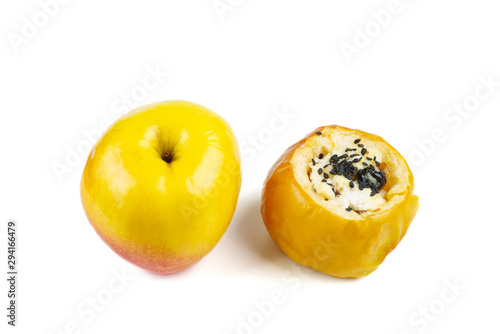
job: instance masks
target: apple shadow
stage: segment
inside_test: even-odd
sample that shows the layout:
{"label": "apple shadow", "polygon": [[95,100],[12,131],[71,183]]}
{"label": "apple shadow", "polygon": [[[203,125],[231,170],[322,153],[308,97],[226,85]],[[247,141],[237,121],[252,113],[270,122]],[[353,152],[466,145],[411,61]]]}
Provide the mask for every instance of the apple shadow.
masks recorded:
{"label": "apple shadow", "polygon": [[[288,257],[274,242],[271,238],[262,219],[260,210],[261,200],[259,195],[252,195],[251,198],[247,198],[244,203],[241,203],[241,208],[237,207],[239,212],[234,229],[234,236],[239,245],[245,247],[256,256],[260,259],[273,263],[277,267],[283,269],[290,269],[296,263]],[[311,279],[328,283],[333,281],[342,284],[351,284],[364,278],[342,278],[331,276],[309,268],[298,265],[304,274]]]}
{"label": "apple shadow", "polygon": [[251,198],[247,198],[245,202],[240,204],[243,206],[239,210],[237,222],[234,227],[234,234],[239,244],[245,247],[251,252],[261,259],[275,263],[286,263],[289,259],[278,247],[271,238],[263,222],[260,211],[260,196],[256,194],[251,196]]}

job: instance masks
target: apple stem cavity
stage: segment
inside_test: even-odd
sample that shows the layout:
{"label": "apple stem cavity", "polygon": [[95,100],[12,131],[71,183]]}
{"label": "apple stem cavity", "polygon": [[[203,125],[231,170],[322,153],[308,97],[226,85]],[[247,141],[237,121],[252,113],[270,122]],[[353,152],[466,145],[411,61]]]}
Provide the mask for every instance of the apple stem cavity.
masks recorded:
{"label": "apple stem cavity", "polygon": [[163,161],[164,160],[167,163],[171,163],[173,161],[173,157],[174,158],[172,153],[168,151],[167,151],[163,153],[161,157]]}

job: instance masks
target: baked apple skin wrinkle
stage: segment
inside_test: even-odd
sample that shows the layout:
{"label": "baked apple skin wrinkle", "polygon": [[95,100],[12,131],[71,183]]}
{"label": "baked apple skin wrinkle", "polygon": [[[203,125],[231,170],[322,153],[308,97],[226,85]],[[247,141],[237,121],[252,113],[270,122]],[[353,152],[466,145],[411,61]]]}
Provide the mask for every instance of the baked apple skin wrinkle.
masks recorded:
{"label": "baked apple skin wrinkle", "polygon": [[286,150],[271,168],[264,183],[261,201],[261,215],[271,237],[281,250],[297,263],[329,275],[340,277],[364,277],[375,271],[391,251],[395,249],[406,233],[418,210],[418,198],[414,193],[414,177],[406,161],[397,150],[379,136],[364,132],[335,125],[320,127]]}
{"label": "baked apple skin wrinkle", "polygon": [[127,261],[154,273],[167,274],[178,272],[196,263],[215,247],[226,230],[234,214],[241,184],[240,155],[236,139],[227,122],[214,112],[200,105],[184,101],[167,101],[141,107],[132,111],[114,123],[97,143],[88,158],[82,177],[80,190],[83,207],[90,223],[101,238],[112,250]]}

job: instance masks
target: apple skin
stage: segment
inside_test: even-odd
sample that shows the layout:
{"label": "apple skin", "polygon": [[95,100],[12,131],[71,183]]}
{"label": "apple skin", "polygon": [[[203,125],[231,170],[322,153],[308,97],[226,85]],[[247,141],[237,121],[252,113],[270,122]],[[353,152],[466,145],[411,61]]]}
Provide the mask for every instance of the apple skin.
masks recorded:
{"label": "apple skin", "polygon": [[167,101],[141,107],[130,112],[114,123],[96,144],[89,156],[82,177],[80,190],[83,207],[89,221],[97,233],[110,248],[127,261],[154,273],[167,274],[181,271],[197,262],[213,249],[225,232],[234,214],[241,185],[240,155],[236,139],[226,121],[205,107],[187,101]]}

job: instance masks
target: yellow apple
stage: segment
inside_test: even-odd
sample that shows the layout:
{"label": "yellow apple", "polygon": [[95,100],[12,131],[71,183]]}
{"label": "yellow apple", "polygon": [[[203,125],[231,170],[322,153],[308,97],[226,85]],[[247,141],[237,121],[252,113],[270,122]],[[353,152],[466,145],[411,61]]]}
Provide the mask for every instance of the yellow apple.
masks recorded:
{"label": "yellow apple", "polygon": [[152,272],[163,274],[178,272],[194,264],[207,254],[218,242],[228,227],[235,210],[241,184],[240,156],[236,139],[227,122],[218,115],[205,107],[185,101],[168,101],[145,106],[132,111],[115,122],[96,144],[88,158],[81,181],[81,199],[87,217],[97,233],[110,248],[127,261]]}

